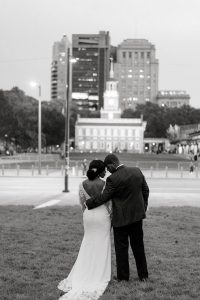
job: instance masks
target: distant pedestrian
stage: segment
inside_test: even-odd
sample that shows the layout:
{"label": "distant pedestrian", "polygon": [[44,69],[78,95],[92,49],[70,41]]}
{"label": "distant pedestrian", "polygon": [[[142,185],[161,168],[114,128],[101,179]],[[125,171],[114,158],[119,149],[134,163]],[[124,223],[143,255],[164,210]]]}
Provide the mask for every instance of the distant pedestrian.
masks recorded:
{"label": "distant pedestrian", "polygon": [[195,172],[194,171],[194,164],[192,160],[191,161],[189,167],[190,174],[191,173]]}
{"label": "distant pedestrian", "polygon": [[82,175],[85,176],[87,171],[87,159],[84,159],[81,165],[82,167]]}

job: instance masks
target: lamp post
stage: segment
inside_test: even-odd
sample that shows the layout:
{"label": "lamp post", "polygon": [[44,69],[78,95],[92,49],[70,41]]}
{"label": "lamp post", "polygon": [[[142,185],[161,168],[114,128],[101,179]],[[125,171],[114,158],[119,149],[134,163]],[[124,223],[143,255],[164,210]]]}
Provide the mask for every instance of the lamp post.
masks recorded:
{"label": "lamp post", "polygon": [[5,141],[5,154],[8,155],[9,155],[8,146],[8,135],[6,134],[4,135]]}
{"label": "lamp post", "polygon": [[38,173],[40,176],[41,172],[41,116],[42,118],[41,113],[41,85],[35,82],[31,82],[30,84],[32,87],[36,87],[37,85],[39,93],[38,104]]}
{"label": "lamp post", "polygon": [[63,192],[69,192],[68,186],[68,182],[69,164],[69,131],[70,121],[69,123],[70,118],[69,114],[70,110],[69,111],[69,106],[71,102],[72,90],[72,63],[75,63],[77,60],[71,56],[71,47],[69,47],[67,53],[67,65],[66,84],[66,92],[65,111],[65,144],[64,142],[65,147],[64,151],[65,167],[64,185],[64,189]]}

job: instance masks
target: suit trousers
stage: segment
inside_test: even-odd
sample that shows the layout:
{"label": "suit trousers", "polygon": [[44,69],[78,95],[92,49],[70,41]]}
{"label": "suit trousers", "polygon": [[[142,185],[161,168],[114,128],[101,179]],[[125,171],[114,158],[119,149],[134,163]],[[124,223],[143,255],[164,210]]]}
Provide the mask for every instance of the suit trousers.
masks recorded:
{"label": "suit trousers", "polygon": [[117,272],[117,276],[118,280],[129,280],[129,258],[128,254],[129,246],[129,241],[130,239],[130,244],[135,260],[139,279],[148,278],[148,274],[147,265],[144,247],[143,236],[143,225],[142,220],[130,224],[122,227],[113,227],[114,235],[114,240],[116,256]]}

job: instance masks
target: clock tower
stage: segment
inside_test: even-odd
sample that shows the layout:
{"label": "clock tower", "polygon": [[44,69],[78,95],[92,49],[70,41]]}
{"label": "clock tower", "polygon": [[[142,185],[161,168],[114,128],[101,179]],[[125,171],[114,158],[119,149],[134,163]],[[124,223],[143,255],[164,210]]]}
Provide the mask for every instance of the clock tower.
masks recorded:
{"label": "clock tower", "polygon": [[119,102],[118,83],[119,82],[114,79],[113,63],[113,60],[111,57],[110,75],[110,79],[107,81],[106,86],[106,90],[104,93],[104,106],[101,110],[101,118],[109,119],[113,119],[120,118],[121,116],[121,111],[119,108]]}

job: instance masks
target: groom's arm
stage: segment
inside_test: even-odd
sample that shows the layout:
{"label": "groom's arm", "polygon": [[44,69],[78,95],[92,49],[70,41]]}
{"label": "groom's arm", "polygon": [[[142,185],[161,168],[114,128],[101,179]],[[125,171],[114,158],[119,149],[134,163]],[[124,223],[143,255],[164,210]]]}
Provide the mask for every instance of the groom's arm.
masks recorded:
{"label": "groom's arm", "polygon": [[106,183],[105,187],[103,191],[103,193],[96,197],[93,197],[87,200],[86,201],[85,203],[88,209],[92,209],[97,207],[107,202],[112,199],[112,197],[114,193],[114,186],[112,180],[108,177],[106,181]]}
{"label": "groom's arm", "polygon": [[143,176],[142,191],[144,201],[145,211],[147,210],[148,205],[149,189],[148,185],[145,179],[144,174]]}

